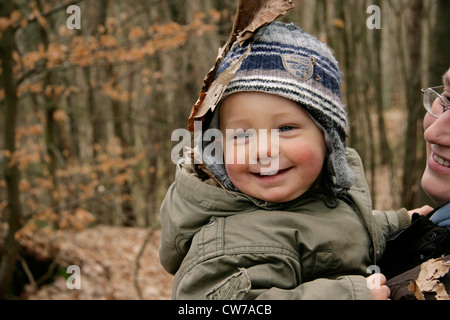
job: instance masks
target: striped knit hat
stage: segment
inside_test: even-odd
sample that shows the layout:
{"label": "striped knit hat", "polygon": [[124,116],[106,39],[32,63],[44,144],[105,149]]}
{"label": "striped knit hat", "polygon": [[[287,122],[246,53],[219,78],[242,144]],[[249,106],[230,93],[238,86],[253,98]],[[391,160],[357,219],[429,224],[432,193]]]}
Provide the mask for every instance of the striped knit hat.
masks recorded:
{"label": "striped knit hat", "polygon": [[[354,181],[354,174],[348,165],[345,153],[345,140],[348,127],[345,109],[340,96],[341,73],[336,60],[327,46],[316,38],[291,23],[274,22],[259,29],[255,35],[240,46],[236,45],[227,54],[219,66],[217,76],[229,67],[234,60],[240,58],[251,45],[250,53],[244,60],[223,94],[223,99],[236,92],[251,91],[270,93],[292,100],[302,106],[324,132],[325,138],[329,153],[328,164],[328,173],[332,180],[332,190],[336,193],[349,189]],[[215,112],[215,119],[219,112]]]}

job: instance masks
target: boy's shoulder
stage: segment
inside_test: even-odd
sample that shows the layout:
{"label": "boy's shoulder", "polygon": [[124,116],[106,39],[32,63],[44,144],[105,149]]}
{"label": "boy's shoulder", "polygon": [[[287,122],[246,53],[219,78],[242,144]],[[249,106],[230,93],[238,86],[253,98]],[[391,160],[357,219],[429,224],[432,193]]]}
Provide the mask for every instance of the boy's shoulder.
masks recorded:
{"label": "boy's shoulder", "polygon": [[364,188],[362,189],[366,188],[365,183],[366,185],[365,180],[364,167],[362,161],[362,160],[359,154],[355,149],[347,147],[345,150],[345,155],[347,159],[348,164],[350,168],[353,172],[355,179],[354,183],[351,189],[354,189],[355,187],[359,189]]}

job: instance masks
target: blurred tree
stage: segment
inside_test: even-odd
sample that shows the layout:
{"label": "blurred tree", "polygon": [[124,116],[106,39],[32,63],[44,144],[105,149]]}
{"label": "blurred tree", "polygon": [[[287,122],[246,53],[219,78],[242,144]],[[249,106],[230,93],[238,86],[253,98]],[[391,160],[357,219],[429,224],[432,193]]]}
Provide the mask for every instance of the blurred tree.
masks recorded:
{"label": "blurred tree", "polygon": [[407,10],[404,10],[406,4],[402,3],[395,9],[399,14],[399,27],[398,31],[400,36],[404,34],[400,47],[402,54],[402,75],[405,86],[406,99],[407,125],[405,142],[406,146],[403,168],[402,199],[402,203],[409,208],[414,208],[416,195],[419,189],[419,178],[422,172],[422,167],[421,158],[418,152],[418,146],[421,142],[422,122],[424,114],[420,95],[421,83],[423,76],[421,72],[421,66],[423,61],[422,56],[423,32],[422,26],[424,14],[424,0],[408,1]]}
{"label": "blurred tree", "polygon": [[0,3],[0,18],[5,23],[0,30],[0,55],[2,72],[1,75],[1,84],[4,90],[3,109],[4,114],[3,123],[3,133],[4,145],[3,173],[6,184],[6,197],[7,205],[5,209],[7,213],[8,232],[5,241],[4,245],[0,250],[0,300],[9,297],[9,287],[14,270],[19,250],[19,245],[15,237],[15,233],[21,228],[22,208],[20,200],[19,185],[20,176],[17,159],[14,159],[16,150],[15,133],[18,113],[17,84],[14,74],[15,63],[13,57],[13,51],[16,45],[14,38],[17,22],[10,19],[13,13],[13,1],[7,0]]}
{"label": "blurred tree", "polygon": [[431,21],[434,21],[434,25],[431,32],[429,41],[430,57],[430,86],[438,85],[442,85],[442,76],[450,66],[449,56],[450,58],[450,22],[449,24],[450,16],[450,1],[446,0],[436,0],[435,18]]}

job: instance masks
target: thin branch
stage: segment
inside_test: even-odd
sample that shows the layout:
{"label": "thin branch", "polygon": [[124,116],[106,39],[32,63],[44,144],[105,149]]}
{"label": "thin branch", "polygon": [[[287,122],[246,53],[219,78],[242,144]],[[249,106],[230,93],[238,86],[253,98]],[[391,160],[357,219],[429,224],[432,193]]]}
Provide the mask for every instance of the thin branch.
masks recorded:
{"label": "thin branch", "polygon": [[159,227],[157,223],[156,223],[149,227],[150,228],[144,241],[136,258],[135,268],[134,273],[134,285],[138,294],[138,295],[141,300],[145,300],[142,294],[142,292],[139,286],[138,275],[140,267],[140,260],[143,254],[148,243],[152,237],[154,233]]}
{"label": "thin branch", "polygon": [[36,285],[38,285],[38,286],[42,284],[52,276],[55,268],[56,268],[57,265],[58,267],[58,263],[57,259],[54,259],[48,268],[47,272],[36,281]]}
{"label": "thin branch", "polygon": [[37,285],[33,275],[30,269],[29,268],[27,263],[24,258],[20,255],[18,255],[18,260],[20,261],[23,268],[26,274],[33,289],[37,289]]}

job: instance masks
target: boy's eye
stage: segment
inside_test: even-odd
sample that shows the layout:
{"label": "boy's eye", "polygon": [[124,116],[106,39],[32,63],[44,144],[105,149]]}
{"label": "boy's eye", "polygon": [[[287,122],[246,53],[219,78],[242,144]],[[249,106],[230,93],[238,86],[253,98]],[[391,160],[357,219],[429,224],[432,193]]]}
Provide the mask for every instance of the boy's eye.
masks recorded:
{"label": "boy's eye", "polygon": [[234,140],[238,142],[240,141],[244,141],[246,139],[251,138],[252,135],[250,133],[246,132],[241,132],[243,133],[237,133],[233,136]]}
{"label": "boy's eye", "polygon": [[286,132],[294,129],[292,128],[294,127],[287,125],[280,127],[279,131],[282,132]]}

